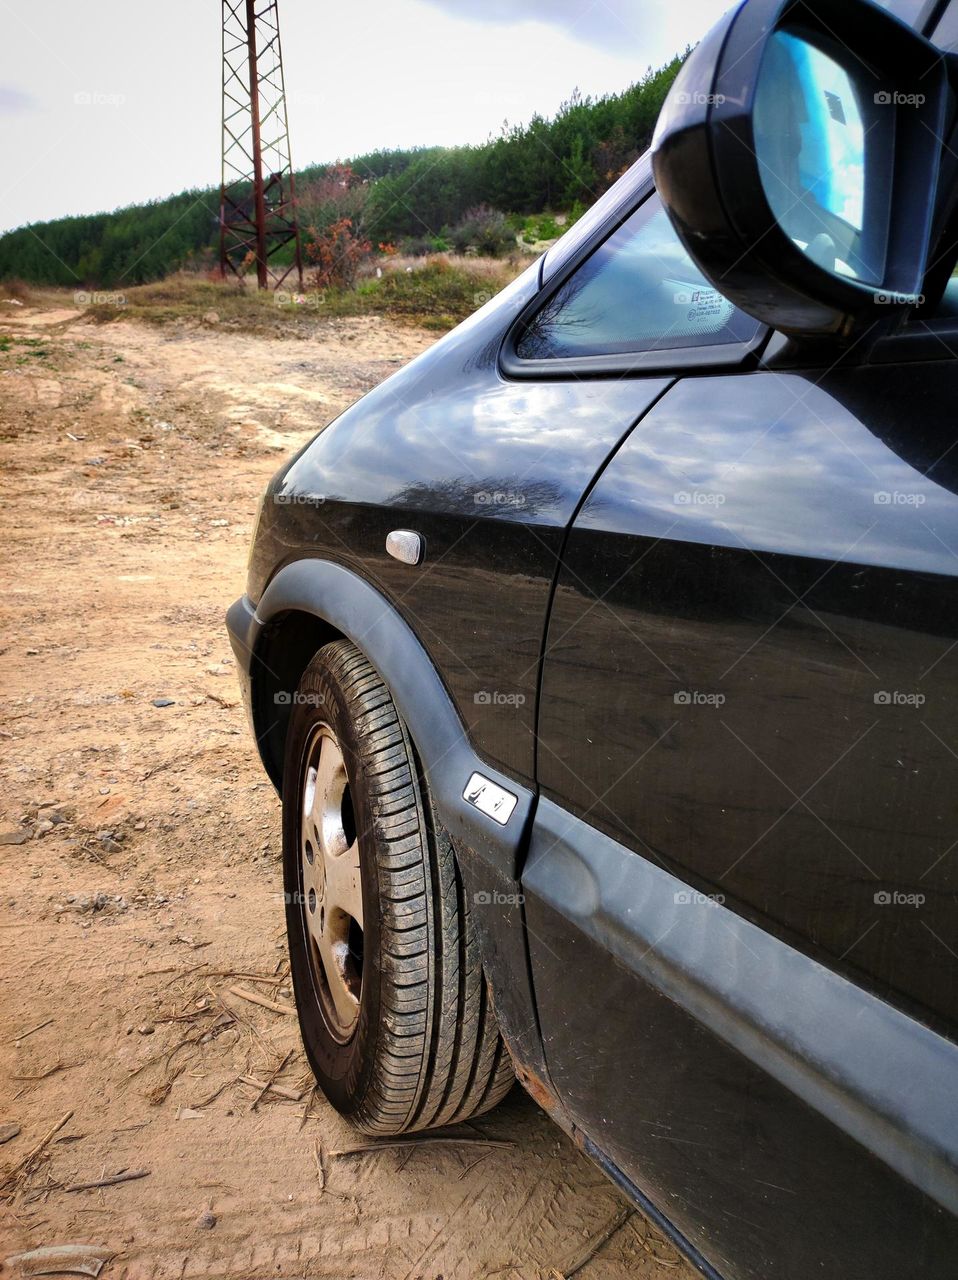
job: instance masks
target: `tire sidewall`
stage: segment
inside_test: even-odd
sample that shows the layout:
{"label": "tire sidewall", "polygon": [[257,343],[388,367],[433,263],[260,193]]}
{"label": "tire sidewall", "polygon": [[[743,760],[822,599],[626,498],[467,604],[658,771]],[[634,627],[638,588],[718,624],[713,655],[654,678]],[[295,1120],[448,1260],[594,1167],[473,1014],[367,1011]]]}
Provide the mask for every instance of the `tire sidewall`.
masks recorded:
{"label": "tire sidewall", "polygon": [[[376,852],[376,829],[365,779],[363,745],[344,693],[315,661],[304,675],[291,715],[287,736],[283,791],[283,865],[286,920],[292,981],[303,1042],[309,1062],[326,1096],[344,1115],[359,1109],[369,1087],[377,1057],[382,989],[380,962],[380,890]],[[330,727],[339,741],[348,778],[360,848],[360,873],[363,901],[363,976],[358,1023],[348,1041],[341,1044],[329,1029],[311,961],[303,899],[300,842],[301,811],[307,748],[314,729],[322,722]]]}

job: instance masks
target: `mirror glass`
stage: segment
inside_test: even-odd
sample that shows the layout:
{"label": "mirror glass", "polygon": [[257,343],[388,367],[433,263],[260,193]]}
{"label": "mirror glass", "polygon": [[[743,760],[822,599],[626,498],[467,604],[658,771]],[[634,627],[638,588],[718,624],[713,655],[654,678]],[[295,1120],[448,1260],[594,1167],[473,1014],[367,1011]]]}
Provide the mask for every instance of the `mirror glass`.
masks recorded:
{"label": "mirror glass", "polygon": [[874,176],[866,172],[866,119],[880,109],[879,93],[867,105],[862,85],[866,69],[847,65],[797,34],[782,29],[771,37],[761,64],[753,112],[755,147],[766,197],[782,228],[812,261],[832,273],[879,284],[884,263],[866,224],[866,181]]}

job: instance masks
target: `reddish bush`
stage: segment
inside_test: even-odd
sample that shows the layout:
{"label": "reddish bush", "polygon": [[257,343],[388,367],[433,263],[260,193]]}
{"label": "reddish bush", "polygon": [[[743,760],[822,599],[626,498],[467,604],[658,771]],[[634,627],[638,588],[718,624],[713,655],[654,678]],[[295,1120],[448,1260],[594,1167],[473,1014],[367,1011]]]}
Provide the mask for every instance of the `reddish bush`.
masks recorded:
{"label": "reddish bush", "polygon": [[323,232],[333,223],[342,218],[351,218],[355,229],[360,226],[366,201],[369,194],[369,185],[347,165],[336,164],[330,167],[319,176],[300,185],[297,190],[296,205],[302,225],[319,228]]}
{"label": "reddish bush", "polygon": [[311,228],[306,246],[306,257],[315,267],[311,281],[318,290],[330,287],[350,288],[355,282],[360,268],[371,252],[371,242],[354,233],[352,219],[346,217],[338,219],[322,232]]}

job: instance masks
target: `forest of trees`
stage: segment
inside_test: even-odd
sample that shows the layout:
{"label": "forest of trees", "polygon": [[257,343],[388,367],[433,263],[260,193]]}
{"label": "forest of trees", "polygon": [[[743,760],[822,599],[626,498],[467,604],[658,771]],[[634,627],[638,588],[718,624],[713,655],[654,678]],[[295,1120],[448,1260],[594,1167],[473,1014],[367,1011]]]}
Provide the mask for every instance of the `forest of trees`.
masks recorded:
{"label": "forest of trees", "polygon": [[[591,204],[648,145],[662,101],[683,60],[678,57],[621,93],[594,100],[573,95],[550,121],[537,115],[526,125],[504,128],[500,136],[478,146],[379,151],[351,159],[348,166],[365,188],[360,215],[362,232],[373,242],[429,241],[480,204],[511,213],[530,214]],[[15,277],[33,283],[83,287],[131,285],[156,279],[184,266],[214,264],[218,245],[218,189],[186,191],[169,198],[101,214],[65,218],[21,228],[0,237],[0,279]],[[303,196],[320,189],[337,166],[313,165],[296,175]],[[322,219],[322,210],[303,209],[306,227]]]}

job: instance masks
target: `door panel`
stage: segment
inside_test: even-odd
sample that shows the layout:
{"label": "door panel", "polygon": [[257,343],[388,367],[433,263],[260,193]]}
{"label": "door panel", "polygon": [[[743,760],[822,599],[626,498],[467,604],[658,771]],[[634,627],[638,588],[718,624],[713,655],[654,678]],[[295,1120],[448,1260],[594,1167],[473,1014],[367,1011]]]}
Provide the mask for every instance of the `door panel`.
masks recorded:
{"label": "door panel", "polygon": [[867,370],[823,381],[773,374],[683,380],[633,431],[588,498],[571,535],[549,629],[540,728],[540,779],[546,795],[679,876],[953,1035],[958,1017],[958,552],[958,468],[949,459],[958,368],[949,362],[929,375],[924,367]]}
{"label": "door panel", "polygon": [[[677,910],[715,900],[793,950],[819,962],[903,1013],[954,1040],[958,1017],[958,459],[953,458],[958,365],[854,369],[828,376],[772,373],[685,379],[669,391],[635,427],[590,492],[569,536],[549,626],[540,707],[538,772],[543,794],[572,820],[613,838],[625,858],[669,872],[688,888]],[[885,1231],[893,1200],[895,1230],[931,1248],[913,1274],[946,1274],[933,1246],[943,1212],[899,1176],[810,1105],[730,1047],[727,1036],[674,1009],[641,973],[656,937],[614,956],[630,927],[629,910],[603,940],[584,883],[556,899],[542,862],[525,877],[535,987],[550,1073],[575,1122],[679,1223],[724,1274],[768,1280],[905,1274]],[[838,1055],[879,1052],[852,1017]],[[811,1217],[832,1240],[823,1256],[806,1237]],[[864,1195],[833,1200],[853,1180]],[[584,973],[591,995],[567,991]]]}

